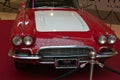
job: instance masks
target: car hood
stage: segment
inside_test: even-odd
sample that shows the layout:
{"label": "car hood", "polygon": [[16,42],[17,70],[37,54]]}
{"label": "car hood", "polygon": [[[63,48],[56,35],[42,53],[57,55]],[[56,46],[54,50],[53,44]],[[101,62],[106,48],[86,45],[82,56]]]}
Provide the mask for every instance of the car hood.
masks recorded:
{"label": "car hood", "polygon": [[35,17],[36,27],[37,31],[41,32],[45,32],[58,31],[78,31],[82,32],[89,31],[89,28],[87,24],[86,23],[78,13],[74,11],[56,11],[50,10],[48,11],[35,11]]}
{"label": "car hood", "polygon": [[56,10],[52,11],[50,10],[47,10],[43,11],[35,11],[34,13],[35,17],[36,29],[36,42],[35,44],[37,48],[43,47],[46,46],[66,46],[70,45],[85,46],[94,46],[95,42],[94,38],[91,31],[90,30],[87,24],[80,15],[80,14],[75,11],[62,11]]}
{"label": "car hood", "polygon": [[43,47],[58,46],[86,46],[98,48],[99,47],[95,45],[96,43],[96,42],[93,36],[90,31],[86,32],[37,32],[36,35],[35,48],[33,49],[37,49],[36,50]]}

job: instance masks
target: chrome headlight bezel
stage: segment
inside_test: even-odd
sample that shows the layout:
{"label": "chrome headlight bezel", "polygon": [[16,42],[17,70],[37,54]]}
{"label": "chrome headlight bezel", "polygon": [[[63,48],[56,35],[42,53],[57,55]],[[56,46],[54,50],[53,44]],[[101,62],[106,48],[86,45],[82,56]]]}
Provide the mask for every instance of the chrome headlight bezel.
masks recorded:
{"label": "chrome headlight bezel", "polygon": [[104,44],[107,42],[107,37],[105,35],[101,35],[98,39],[99,44],[103,45]]}
{"label": "chrome headlight bezel", "polygon": [[117,39],[115,35],[110,35],[108,38],[108,43],[110,44],[114,44],[115,43]]}
{"label": "chrome headlight bezel", "polygon": [[30,36],[25,36],[23,40],[23,41],[26,46],[28,46],[32,45],[33,41],[33,38]]}
{"label": "chrome headlight bezel", "polygon": [[22,38],[19,36],[14,36],[12,40],[12,43],[17,46],[20,46],[22,43]]}

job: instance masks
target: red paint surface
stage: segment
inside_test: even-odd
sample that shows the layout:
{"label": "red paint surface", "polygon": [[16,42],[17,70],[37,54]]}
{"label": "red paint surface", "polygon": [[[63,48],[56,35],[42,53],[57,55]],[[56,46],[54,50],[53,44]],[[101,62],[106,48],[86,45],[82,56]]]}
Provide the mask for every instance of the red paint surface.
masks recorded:
{"label": "red paint surface", "polygon": [[[14,21],[0,21],[0,80],[51,80],[56,77],[70,70],[54,70],[54,67],[46,66],[31,66],[27,69],[23,70],[17,70],[14,66],[13,61],[12,59],[8,57],[8,52],[10,48],[10,38],[11,26],[13,22]],[[94,73],[95,71],[94,78],[93,80],[120,80],[120,75],[117,75],[108,71],[102,69],[98,67],[96,67]],[[88,79],[89,77],[89,67],[87,67],[82,70],[72,75],[71,75],[64,79],[62,80],[90,80]],[[116,46],[116,47],[119,51],[119,54],[117,56],[113,57],[106,62],[106,66],[107,65],[115,69],[120,71],[120,46],[119,48],[120,43],[120,41]]]}

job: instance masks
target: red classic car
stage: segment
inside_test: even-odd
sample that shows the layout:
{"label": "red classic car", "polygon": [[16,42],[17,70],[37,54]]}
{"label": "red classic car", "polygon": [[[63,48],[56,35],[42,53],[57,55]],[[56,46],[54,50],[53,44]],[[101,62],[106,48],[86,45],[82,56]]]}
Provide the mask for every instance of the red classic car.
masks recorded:
{"label": "red classic car", "polygon": [[63,68],[76,68],[81,65],[80,64],[91,61],[91,59],[94,59],[98,61],[103,62],[110,57],[111,57],[117,54],[117,52],[114,47],[118,39],[117,38],[113,31],[100,20],[94,16],[83,10],[80,6],[78,0],[29,0],[24,4],[23,4],[19,12],[13,25],[11,36],[11,41],[12,45],[10,50],[8,54],[10,57],[14,58],[15,65],[17,68],[21,65],[34,64],[52,64],[56,66],[54,67],[59,69]]}

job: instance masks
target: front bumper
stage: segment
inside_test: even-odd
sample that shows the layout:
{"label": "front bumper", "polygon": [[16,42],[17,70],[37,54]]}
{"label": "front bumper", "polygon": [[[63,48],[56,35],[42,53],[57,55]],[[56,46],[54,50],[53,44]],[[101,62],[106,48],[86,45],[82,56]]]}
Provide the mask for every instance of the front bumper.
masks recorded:
{"label": "front bumper", "polygon": [[[10,50],[9,55],[10,56],[14,58],[14,59],[21,60],[35,60],[39,63],[37,64],[41,63],[39,64],[54,64],[57,69],[59,69],[63,68],[61,69],[66,68],[76,68],[82,63],[89,62],[91,60],[90,55],[81,55],[77,56],[79,55],[74,55],[60,56],[51,56],[47,55],[43,57],[42,56],[34,55],[25,55],[25,53],[17,54],[13,54]],[[96,59],[100,59],[107,58],[111,57],[117,54],[117,52],[116,51],[112,51],[112,52],[103,53],[99,54],[96,53]],[[59,62],[61,62],[61,60],[63,65],[63,61],[68,61],[68,60],[71,61],[72,64],[73,62],[76,63],[71,65],[71,64],[70,64],[66,66],[67,65],[63,66],[64,65],[60,66],[59,67]]]}
{"label": "front bumper", "polygon": [[[25,55],[25,53],[17,54],[10,53],[12,52],[10,50],[8,54],[11,58],[12,57],[16,59],[26,59],[30,60],[28,59],[33,60],[38,60],[43,58],[37,55]],[[111,57],[119,53],[116,52],[118,51],[115,51],[111,52],[103,53],[103,56],[102,54],[98,54],[97,53],[96,58],[106,58]],[[67,58],[78,57],[79,56],[75,56],[63,56],[63,58]],[[90,57],[87,55],[82,55],[80,56],[79,57]],[[50,57],[51,58],[56,56],[45,56],[49,58]],[[60,58],[58,56],[55,57]],[[61,59],[61,56],[60,57]]]}

